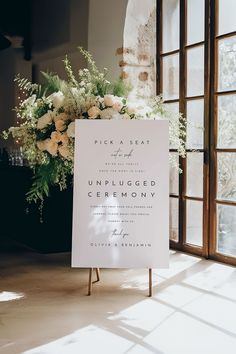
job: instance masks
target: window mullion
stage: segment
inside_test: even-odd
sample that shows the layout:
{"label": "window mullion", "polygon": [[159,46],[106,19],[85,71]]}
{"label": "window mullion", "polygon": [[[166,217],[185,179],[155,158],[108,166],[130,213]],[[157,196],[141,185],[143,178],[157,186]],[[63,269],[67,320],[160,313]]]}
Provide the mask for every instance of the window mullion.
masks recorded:
{"label": "window mullion", "polygon": [[[180,69],[179,76],[180,77],[179,84],[179,109],[182,114],[186,117],[186,79],[187,75],[186,74],[187,70],[186,65],[186,8],[186,0],[180,0],[180,40],[179,71]],[[180,197],[179,204],[179,240],[180,244],[184,244],[186,240],[186,202],[184,197],[186,193],[186,159],[180,158],[180,166],[183,172],[179,177],[179,193]]]}
{"label": "window mullion", "polygon": [[209,42],[210,68],[209,97],[209,141],[210,159],[209,180],[212,183],[209,183],[209,248],[209,255],[214,254],[216,247],[216,206],[215,202],[216,190],[216,154],[215,150],[216,146],[217,126],[215,119],[215,115],[216,107],[215,109],[216,99],[215,93],[216,89],[216,73],[215,75],[216,67],[216,43],[215,39],[217,23],[216,25],[216,8],[215,0],[210,0],[210,31]]}

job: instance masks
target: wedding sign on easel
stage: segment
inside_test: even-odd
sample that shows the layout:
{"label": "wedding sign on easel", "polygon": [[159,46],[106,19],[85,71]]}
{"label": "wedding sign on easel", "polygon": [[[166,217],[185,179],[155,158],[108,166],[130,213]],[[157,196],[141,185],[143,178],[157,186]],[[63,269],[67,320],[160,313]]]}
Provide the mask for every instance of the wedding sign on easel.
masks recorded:
{"label": "wedding sign on easel", "polygon": [[[90,279],[92,275],[92,268],[149,268],[149,286],[151,281],[151,268],[168,268],[169,254],[169,202],[168,197],[169,173],[168,166],[169,162],[168,151],[168,122],[163,120],[76,120],[75,143],[74,186],[73,217],[72,258],[72,267],[85,267],[90,268]],[[99,274],[97,269],[97,275],[99,280]]]}

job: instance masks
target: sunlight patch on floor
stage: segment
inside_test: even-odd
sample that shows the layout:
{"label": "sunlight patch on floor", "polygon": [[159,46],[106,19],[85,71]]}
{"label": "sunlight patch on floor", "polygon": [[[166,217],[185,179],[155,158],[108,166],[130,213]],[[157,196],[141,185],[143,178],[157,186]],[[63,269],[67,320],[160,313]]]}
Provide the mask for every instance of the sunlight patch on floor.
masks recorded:
{"label": "sunlight patch on floor", "polygon": [[6,291],[2,291],[1,293],[0,291],[0,302],[4,302],[18,300],[24,298],[24,294],[23,293],[19,293]]}
{"label": "sunlight patch on floor", "polygon": [[86,354],[99,353],[108,354],[118,354],[126,352],[133,344],[132,342],[108,330],[100,328],[94,325],[89,325],[69,335],[49,343],[33,349],[25,351],[23,354],[76,354],[81,353]]}

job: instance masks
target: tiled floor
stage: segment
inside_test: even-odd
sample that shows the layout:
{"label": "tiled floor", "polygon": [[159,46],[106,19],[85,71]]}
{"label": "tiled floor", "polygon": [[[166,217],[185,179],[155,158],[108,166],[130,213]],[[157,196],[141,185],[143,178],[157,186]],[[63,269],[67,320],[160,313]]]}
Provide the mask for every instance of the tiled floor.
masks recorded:
{"label": "tiled floor", "polygon": [[25,251],[16,253],[6,251],[0,254],[0,354],[120,354],[232,354],[236,354],[236,268],[171,251],[170,257],[170,268],[166,270],[154,270],[154,293],[152,298],[147,298],[148,276],[147,270],[101,270],[101,282],[94,285],[92,297],[86,296],[88,275],[88,270],[70,268],[70,254],[41,255]]}

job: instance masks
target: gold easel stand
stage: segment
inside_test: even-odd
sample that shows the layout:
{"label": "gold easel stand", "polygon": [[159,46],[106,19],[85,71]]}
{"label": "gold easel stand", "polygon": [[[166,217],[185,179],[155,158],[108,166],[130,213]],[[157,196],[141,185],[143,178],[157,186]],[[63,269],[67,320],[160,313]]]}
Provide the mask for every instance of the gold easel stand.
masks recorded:
{"label": "gold easel stand", "polygon": [[[88,296],[90,296],[92,291],[92,282],[93,284],[92,280],[93,270],[94,268],[89,268],[89,275],[88,290]],[[93,282],[98,282],[100,279],[100,272],[99,268],[95,268],[96,271],[96,274],[97,280]]]}
{"label": "gold easel stand", "polygon": [[[100,272],[99,268],[95,268],[96,273],[96,275],[97,279],[93,282],[92,280],[93,270],[94,268],[89,268],[89,274],[88,291],[88,296],[90,296],[92,292],[92,284],[99,281],[100,279]],[[152,297],[152,269],[149,269],[149,292],[148,296],[151,297]]]}

